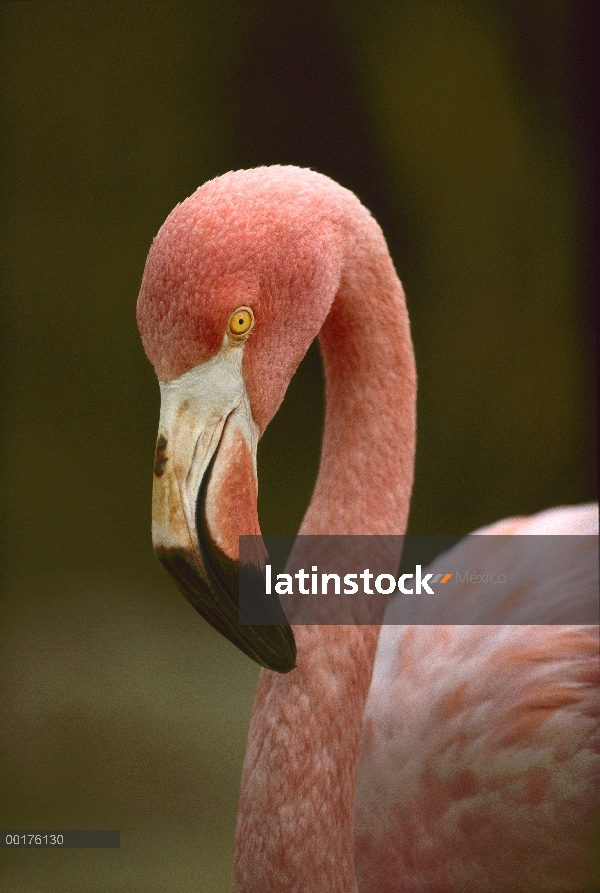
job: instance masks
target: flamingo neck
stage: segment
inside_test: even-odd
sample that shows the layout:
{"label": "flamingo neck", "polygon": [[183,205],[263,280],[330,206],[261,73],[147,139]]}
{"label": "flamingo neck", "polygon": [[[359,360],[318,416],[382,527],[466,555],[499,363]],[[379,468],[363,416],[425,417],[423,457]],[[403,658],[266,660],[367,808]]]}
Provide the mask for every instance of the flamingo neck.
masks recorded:
{"label": "flamingo neck", "polygon": [[[242,779],[234,859],[234,890],[255,893],[356,891],[353,834],[354,805],[364,705],[368,694],[379,632],[379,626],[295,626],[299,666],[285,677],[262,669],[252,714]],[[352,258],[320,334],[326,382],[326,411],[321,463],[315,491],[300,532],[304,534],[400,534],[405,533],[414,464],[416,385],[413,354],[404,296],[379,228],[370,217],[368,227],[348,248],[346,256]]]}
{"label": "flamingo neck", "polygon": [[299,534],[383,534],[405,534],[414,472],[416,375],[409,323],[404,294],[379,227],[352,243],[353,266],[343,272],[340,287],[319,336],[324,366],[326,389],[325,423],[319,472],[313,496]]}

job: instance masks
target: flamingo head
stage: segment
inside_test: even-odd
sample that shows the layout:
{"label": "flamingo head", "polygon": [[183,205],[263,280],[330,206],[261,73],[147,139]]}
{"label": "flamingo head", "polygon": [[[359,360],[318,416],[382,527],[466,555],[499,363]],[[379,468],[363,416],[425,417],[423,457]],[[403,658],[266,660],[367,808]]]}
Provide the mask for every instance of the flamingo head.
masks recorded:
{"label": "flamingo head", "polygon": [[[322,175],[292,167],[274,167],[230,173],[207,183],[172,211],[154,240],[147,259],[137,306],[137,320],[144,347],[160,381],[161,407],[154,467],[152,532],[155,552],[194,607],[217,629],[259,664],[284,673],[294,668],[296,651],[293,633],[282,612],[277,626],[241,625],[238,610],[239,535],[258,535],[256,453],[259,438],[280,404],[293,373],[324,322],[339,285],[341,272],[340,227],[332,211],[350,194]],[[258,547],[252,563],[259,569],[264,565],[265,551]]]}

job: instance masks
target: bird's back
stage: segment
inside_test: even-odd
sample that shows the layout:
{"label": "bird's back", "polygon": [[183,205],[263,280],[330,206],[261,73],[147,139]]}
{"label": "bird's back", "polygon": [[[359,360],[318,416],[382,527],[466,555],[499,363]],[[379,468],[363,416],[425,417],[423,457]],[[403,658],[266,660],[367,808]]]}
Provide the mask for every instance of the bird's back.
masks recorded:
{"label": "bird's back", "polygon": [[[600,700],[597,626],[545,625],[393,626],[393,614],[382,628],[370,692],[364,716],[363,741],[357,791],[355,835],[358,888],[367,891],[511,891],[581,891],[594,889],[592,858],[594,829],[598,832],[600,793]],[[479,533],[598,534],[598,506],[554,509],[528,519],[511,519],[485,529]],[[561,579],[561,599],[597,599],[598,550],[591,538],[569,580]],[[522,599],[548,598],[547,584],[517,594]]]}

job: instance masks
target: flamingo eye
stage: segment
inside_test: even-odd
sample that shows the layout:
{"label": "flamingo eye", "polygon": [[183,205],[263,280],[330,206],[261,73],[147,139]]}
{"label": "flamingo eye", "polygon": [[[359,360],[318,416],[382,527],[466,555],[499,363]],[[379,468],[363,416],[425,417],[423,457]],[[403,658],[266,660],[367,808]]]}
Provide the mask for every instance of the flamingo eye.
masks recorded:
{"label": "flamingo eye", "polygon": [[229,334],[236,340],[240,339],[249,333],[254,324],[254,316],[251,308],[243,306],[235,311],[230,317],[228,327]]}

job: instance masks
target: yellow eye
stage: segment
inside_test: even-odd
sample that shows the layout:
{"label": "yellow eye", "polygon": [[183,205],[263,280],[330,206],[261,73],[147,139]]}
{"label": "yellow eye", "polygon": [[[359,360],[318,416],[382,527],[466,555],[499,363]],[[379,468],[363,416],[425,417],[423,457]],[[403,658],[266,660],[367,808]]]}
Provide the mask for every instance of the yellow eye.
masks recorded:
{"label": "yellow eye", "polygon": [[253,326],[254,322],[254,316],[251,308],[243,306],[235,311],[230,318],[228,327],[230,335],[235,339],[241,338],[243,336],[247,335]]}

